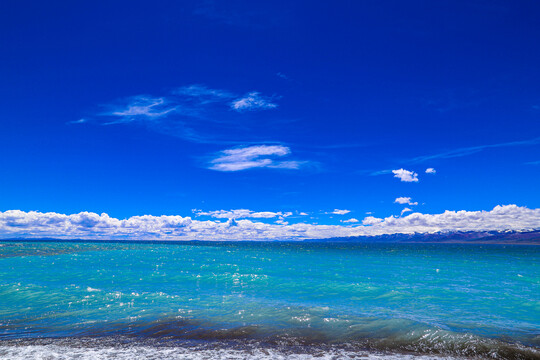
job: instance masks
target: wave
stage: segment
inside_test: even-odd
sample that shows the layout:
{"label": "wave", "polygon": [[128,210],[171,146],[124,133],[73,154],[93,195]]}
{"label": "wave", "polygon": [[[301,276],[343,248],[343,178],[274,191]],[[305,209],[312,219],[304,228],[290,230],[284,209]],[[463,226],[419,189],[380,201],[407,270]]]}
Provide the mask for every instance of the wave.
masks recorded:
{"label": "wave", "polygon": [[191,346],[157,347],[145,345],[101,346],[95,346],[78,343],[74,343],[67,345],[63,344],[33,345],[0,345],[0,358],[7,360],[47,359],[64,360],[72,359],[87,360],[158,360],[206,360],[210,359],[221,360],[283,360],[287,359],[294,360],[345,360],[351,359],[380,360],[384,359],[393,360],[401,360],[458,359],[453,357],[418,356],[410,354],[380,353],[372,353],[365,351],[351,351],[339,348],[327,349],[317,349],[313,348],[306,351],[288,351],[283,349],[269,348],[257,348],[253,347],[241,349],[228,347],[221,344],[211,348],[203,346]]}
{"label": "wave", "polygon": [[[241,326],[230,326],[178,318],[146,322],[120,323],[80,328],[75,336],[54,338],[39,338],[36,333],[25,339],[4,336],[0,343],[0,358],[17,359],[24,354],[46,352],[71,353],[75,354],[83,348],[83,353],[95,353],[95,359],[125,358],[135,353],[134,359],[170,358],[186,352],[188,348],[196,349],[197,354],[182,359],[214,358],[219,359],[254,358],[271,359],[290,358],[289,354],[295,354],[300,359],[309,359],[317,356],[348,359],[362,355],[375,359],[382,354],[400,359],[410,355],[449,358],[540,359],[540,348],[508,339],[483,337],[469,333],[454,332],[422,324],[409,323],[405,327],[403,321],[387,320],[374,320],[367,326],[352,326],[345,332],[333,333],[307,327],[289,328],[276,328],[251,325]],[[269,354],[262,356],[259,352],[264,350]],[[540,340],[537,336],[530,339],[534,342]],[[149,354],[145,357],[135,357],[145,353]],[[63,359],[63,357],[50,356],[55,359]]]}

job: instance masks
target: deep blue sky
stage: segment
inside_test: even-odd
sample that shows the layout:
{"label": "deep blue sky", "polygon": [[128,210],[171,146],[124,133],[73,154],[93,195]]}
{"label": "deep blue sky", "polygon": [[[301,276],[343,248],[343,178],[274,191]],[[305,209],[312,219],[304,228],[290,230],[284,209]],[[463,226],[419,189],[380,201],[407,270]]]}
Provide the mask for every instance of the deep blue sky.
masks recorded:
{"label": "deep blue sky", "polygon": [[[339,217],[321,214],[336,209],[350,209],[349,217],[399,215],[405,205],[394,203],[397,197],[410,197],[416,212],[439,213],[448,210],[489,210],[500,203],[540,208],[540,3],[536,1],[204,1],[20,1],[3,1],[0,7],[0,211],[12,209],[74,213],[86,210],[122,218],[142,214],[192,215],[192,209],[307,212],[319,223],[339,223]],[[225,160],[226,170],[221,165],[225,150],[271,152],[250,158],[258,167]],[[418,173],[418,182],[401,182],[390,170],[404,169]],[[436,174],[425,174],[426,168],[435,168]]]}

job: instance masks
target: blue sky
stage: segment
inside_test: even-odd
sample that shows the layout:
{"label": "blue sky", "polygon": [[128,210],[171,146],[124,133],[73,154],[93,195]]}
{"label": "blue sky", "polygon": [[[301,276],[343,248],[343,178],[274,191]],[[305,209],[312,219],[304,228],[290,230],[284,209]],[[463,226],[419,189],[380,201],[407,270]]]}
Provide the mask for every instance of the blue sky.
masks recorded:
{"label": "blue sky", "polygon": [[264,223],[297,223],[356,226],[353,219],[400,217],[413,213],[440,214],[446,211],[491,211],[495,206],[514,204],[521,208],[540,209],[540,46],[539,2],[533,1],[270,1],[150,1],[65,2],[15,1],[0,5],[0,209],[71,214],[90,212],[123,219],[139,215],[178,215],[195,219],[222,221],[249,215],[216,216],[218,211],[243,210],[281,214],[270,217],[250,217]]}

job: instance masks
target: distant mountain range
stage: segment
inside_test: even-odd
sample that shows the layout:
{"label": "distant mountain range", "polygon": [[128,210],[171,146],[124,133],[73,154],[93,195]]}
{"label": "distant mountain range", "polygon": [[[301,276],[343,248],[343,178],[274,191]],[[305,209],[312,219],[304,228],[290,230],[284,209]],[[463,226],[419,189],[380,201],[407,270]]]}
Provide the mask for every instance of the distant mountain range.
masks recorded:
{"label": "distant mountain range", "polygon": [[363,236],[323,239],[305,240],[316,242],[322,241],[326,242],[330,241],[339,242],[372,242],[405,243],[452,243],[461,244],[465,243],[478,244],[505,244],[540,245],[540,230],[522,232],[514,231],[492,231],[478,232],[474,231],[454,232],[423,233],[405,234],[398,234],[371,236]]}
{"label": "distant mountain range", "polygon": [[[507,244],[530,245],[540,245],[540,230],[532,231],[486,231],[482,232],[474,231],[450,232],[400,234],[369,236],[343,237],[320,239],[308,239],[302,241],[304,242],[343,242],[354,243],[358,242],[397,243],[434,243],[477,244]],[[148,243],[157,242],[161,243],[178,242],[174,240],[112,240],[103,239],[99,240],[71,239],[43,238],[35,238],[31,239],[19,238],[12,238],[10,239],[0,239],[0,241],[37,241],[54,242],[58,241],[65,242],[141,242]],[[194,241],[196,243],[206,243],[211,241]],[[177,240],[183,242],[187,240]],[[288,240],[291,241],[299,241],[297,240]]]}

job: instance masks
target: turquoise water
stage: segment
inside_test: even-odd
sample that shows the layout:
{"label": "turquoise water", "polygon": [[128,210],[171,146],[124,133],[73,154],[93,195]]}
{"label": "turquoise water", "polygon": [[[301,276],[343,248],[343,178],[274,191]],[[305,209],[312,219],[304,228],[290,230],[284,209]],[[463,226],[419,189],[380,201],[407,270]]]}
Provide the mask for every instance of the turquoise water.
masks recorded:
{"label": "turquoise water", "polygon": [[[61,345],[80,349],[82,342],[95,351],[122,343],[142,347],[138,354],[155,349],[167,349],[169,356],[160,355],[155,358],[172,358],[188,345],[206,350],[219,343],[219,354],[229,351],[244,351],[246,347],[272,349],[265,352],[277,358],[276,352],[314,357],[313,351],[327,355],[337,351],[343,358],[362,351],[365,356],[411,356],[415,355],[493,358],[540,358],[540,248],[532,246],[472,245],[290,243],[104,243],[0,242],[0,357],[21,358],[30,351],[45,352]],[[122,358],[123,352],[106,352],[105,358]]]}

